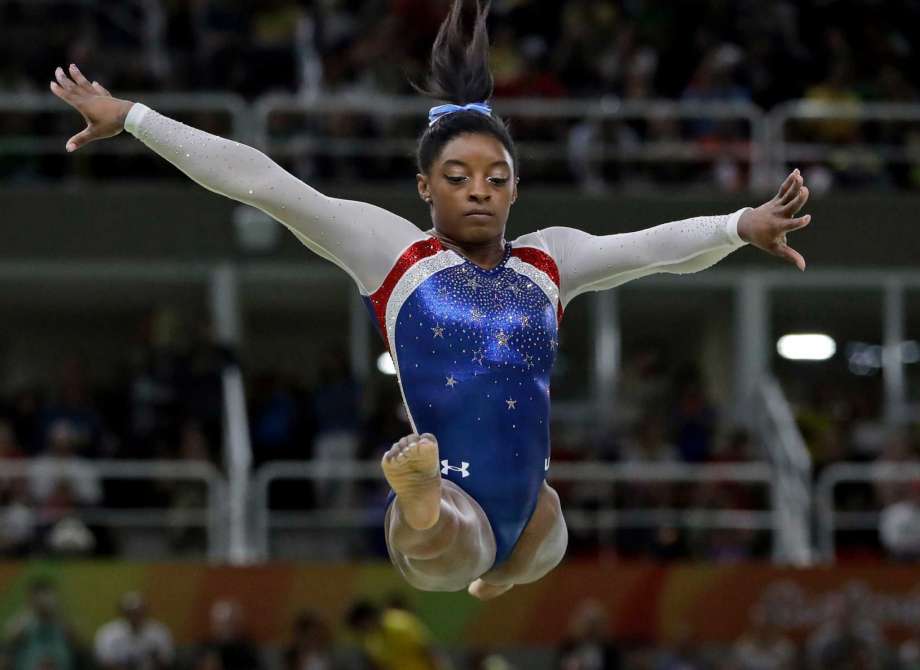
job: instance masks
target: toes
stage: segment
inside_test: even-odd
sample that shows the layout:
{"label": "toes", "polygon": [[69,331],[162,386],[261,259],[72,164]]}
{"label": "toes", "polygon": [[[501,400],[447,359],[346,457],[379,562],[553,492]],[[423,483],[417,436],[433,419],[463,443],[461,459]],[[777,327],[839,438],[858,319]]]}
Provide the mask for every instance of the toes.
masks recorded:
{"label": "toes", "polygon": [[429,442],[433,443],[437,442],[433,434],[429,433],[425,433],[421,434],[420,439],[429,441]]}

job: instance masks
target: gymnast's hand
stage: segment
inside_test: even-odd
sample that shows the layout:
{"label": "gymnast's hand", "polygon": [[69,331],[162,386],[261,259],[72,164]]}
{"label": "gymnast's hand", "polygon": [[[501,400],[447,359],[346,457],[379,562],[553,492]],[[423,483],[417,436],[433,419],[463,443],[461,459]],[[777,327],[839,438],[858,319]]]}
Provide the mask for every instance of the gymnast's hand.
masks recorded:
{"label": "gymnast's hand", "polygon": [[90,142],[115,136],[122,132],[127,115],[133,104],[132,102],[115,98],[98,82],[89,82],[75,64],[69,66],[69,77],[60,66],[55,71],[56,81],[50,82],[50,88],[53,93],[81,113],[87,125],[85,129],[68,140],[66,150],[71,153]]}
{"label": "gymnast's hand", "polygon": [[804,258],[788,245],[786,236],[790,232],[803,228],[811,222],[810,214],[795,218],[809,198],[809,192],[798,169],[796,169],[786,178],[775,197],[758,208],[746,211],[741,217],[738,224],[738,233],[741,238],[754,246],[786,260],[797,266],[799,270],[804,271],[806,266]]}

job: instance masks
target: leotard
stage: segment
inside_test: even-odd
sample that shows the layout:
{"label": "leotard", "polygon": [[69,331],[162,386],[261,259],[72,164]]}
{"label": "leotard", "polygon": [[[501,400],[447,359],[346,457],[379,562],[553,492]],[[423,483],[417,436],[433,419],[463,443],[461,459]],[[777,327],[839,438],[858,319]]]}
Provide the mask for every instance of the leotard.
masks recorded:
{"label": "leotard", "polygon": [[564,309],[573,298],[585,292],[604,290],[656,272],[689,273],[707,268],[744,244],[736,231],[743,209],[730,215],[691,218],[630,233],[596,236],[569,227],[552,227],[527,234],[505,244],[505,254],[496,268],[482,269],[403,218],[370,204],[326,197],[283,169],[256,149],[197,130],[136,104],[127,117],[125,129],[205,188],[260,209],[286,226],[305,246],[347,272],[357,286],[392,356],[413,431],[434,433],[438,441],[442,475],[468,492],[488,515],[496,540],[496,565],[507,559],[532,513],[550,463],[549,417],[550,381]]}

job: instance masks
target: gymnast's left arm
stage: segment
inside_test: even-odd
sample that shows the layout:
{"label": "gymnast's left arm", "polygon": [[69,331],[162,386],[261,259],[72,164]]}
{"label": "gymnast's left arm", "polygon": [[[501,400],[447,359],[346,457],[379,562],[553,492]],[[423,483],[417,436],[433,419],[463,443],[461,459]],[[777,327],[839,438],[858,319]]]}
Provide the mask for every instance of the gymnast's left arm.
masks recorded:
{"label": "gymnast's left arm", "polygon": [[806,227],[811,221],[810,215],[796,216],[808,200],[809,192],[799,171],[795,170],[789,175],[773,198],[757,208],[745,208],[729,215],[698,217],[669,223],[630,233],[596,236],[573,228],[555,227],[541,231],[541,235],[559,267],[563,305],[581,293],[608,289],[638,278],[659,272],[678,274],[697,272],[713,265],[741,246],[749,244],[786,260],[804,271],[805,259],[787,243],[787,233]]}

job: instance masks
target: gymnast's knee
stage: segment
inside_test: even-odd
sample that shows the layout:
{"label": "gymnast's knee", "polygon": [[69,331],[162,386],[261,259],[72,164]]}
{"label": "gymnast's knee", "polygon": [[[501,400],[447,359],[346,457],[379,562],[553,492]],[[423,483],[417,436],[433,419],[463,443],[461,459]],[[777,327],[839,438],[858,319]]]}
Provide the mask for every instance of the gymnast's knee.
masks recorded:
{"label": "gymnast's knee", "polygon": [[426,565],[424,561],[415,561],[406,558],[406,566],[397,565],[403,576],[410,585],[419,590],[437,592],[453,592],[465,590],[478,576],[472,566],[468,569],[454,567],[450,570],[442,570],[430,565]]}

